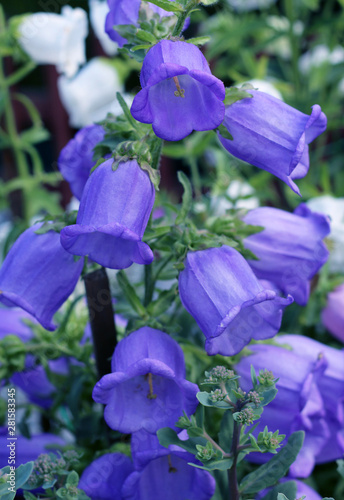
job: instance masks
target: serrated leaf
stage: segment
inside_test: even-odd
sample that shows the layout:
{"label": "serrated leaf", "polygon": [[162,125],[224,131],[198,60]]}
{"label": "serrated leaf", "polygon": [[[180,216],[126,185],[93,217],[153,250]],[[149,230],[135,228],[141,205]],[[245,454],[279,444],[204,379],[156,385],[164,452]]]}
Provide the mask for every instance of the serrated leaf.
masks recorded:
{"label": "serrated leaf", "polygon": [[149,0],[149,3],[153,4],[159,7],[160,7],[166,11],[171,12],[183,12],[184,8],[184,7],[177,2],[172,2],[168,0]]}
{"label": "serrated leaf", "polygon": [[177,174],[179,182],[183,185],[184,191],[182,201],[182,205],[179,214],[176,219],[176,224],[180,224],[180,223],[184,222],[188,214],[191,209],[192,201],[192,189],[190,181],[184,173],[179,170]]}
{"label": "serrated leaf", "polygon": [[289,468],[295,460],[302,447],[305,435],[304,431],[297,431],[290,436],[286,445],[273,457],[268,462],[249,474],[241,481],[239,489],[242,494],[253,494],[274,485],[279,479],[285,476]]}

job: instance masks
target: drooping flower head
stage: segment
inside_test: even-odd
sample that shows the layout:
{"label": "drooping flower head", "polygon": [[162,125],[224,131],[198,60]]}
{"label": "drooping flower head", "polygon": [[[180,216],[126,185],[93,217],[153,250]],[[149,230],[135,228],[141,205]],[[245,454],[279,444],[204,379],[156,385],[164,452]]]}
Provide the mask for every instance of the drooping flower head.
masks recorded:
{"label": "drooping flower head", "polygon": [[302,178],[308,173],[309,161],[308,145],[326,129],[327,120],[319,105],[313,105],[311,116],[304,114],[272,96],[256,90],[246,90],[253,97],[240,100],[231,105],[226,107],[224,125],[232,136],[233,140],[226,139],[219,134],[219,138],[223,146],[234,156],[253,165],[268,171],[285,182],[295,192],[299,194],[299,190],[294,180]]}
{"label": "drooping flower head", "polygon": [[19,27],[19,42],[24,51],[38,64],[52,64],[56,65],[57,71],[62,72],[69,78],[75,75],[80,65],[86,62],[85,47],[85,39],[88,33],[87,20],[87,14],[83,9],[79,8],[74,9],[66,4],[61,11],[61,15],[53,13],[41,12],[25,16]]}
{"label": "drooping flower head", "polygon": [[92,174],[86,184],[82,197],[76,224],[64,228],[61,232],[61,245],[71,254],[91,257],[94,261],[106,267],[117,269],[123,269],[128,267],[134,262],[140,264],[150,264],[153,259],[153,253],[147,244],[141,241],[154,203],[155,190],[147,173],[140,168],[136,160],[120,163],[116,171],[112,169],[113,159],[109,159],[100,165]]}
{"label": "drooping flower head", "polygon": [[159,443],[157,437],[144,431],[133,433],[132,440],[132,455],[136,470],[129,475],[124,484],[122,490],[123,500],[149,500],[158,498],[163,494],[165,500],[211,500],[215,490],[215,481],[209,472],[190,466],[187,462],[195,462],[195,457],[177,446],[172,445],[164,449]]}
{"label": "drooping flower head", "polygon": [[[254,435],[264,430],[265,425],[272,432],[277,430],[288,437],[296,430],[305,430],[305,438],[303,446],[296,460],[290,468],[290,474],[294,477],[308,477],[312,471],[318,456],[322,455],[325,448],[330,441],[332,423],[328,417],[324,396],[319,384],[327,370],[327,360],[316,353],[310,356],[306,354],[304,345],[300,344],[298,348],[291,351],[283,347],[267,345],[253,345],[249,347],[253,354],[242,359],[235,368],[240,377],[241,388],[248,390],[252,384],[250,371],[253,364],[257,374],[260,370],[270,369],[274,376],[279,379],[276,385],[278,392],[274,400],[266,406]],[[248,456],[249,460],[258,463],[264,463],[270,459],[270,454],[253,453]],[[282,344],[291,344],[291,340],[298,336],[289,335],[276,338]],[[310,339],[302,337],[305,341]]]}
{"label": "drooping flower head", "polygon": [[264,230],[258,233],[251,235],[244,240],[245,247],[252,251],[259,260],[249,260],[250,265],[258,278],[263,280],[267,280],[271,282],[284,293],[292,295],[295,301],[301,305],[306,305],[310,291],[310,280],[326,262],[329,254],[323,240],[330,232],[329,219],[325,216],[311,211],[305,204],[300,204],[293,213],[270,207],[259,207],[247,213],[243,219],[247,224],[263,226]]}
{"label": "drooping flower head", "polygon": [[344,450],[344,350],[335,349],[307,337],[299,335],[282,335],[277,339],[279,343],[288,345],[292,347],[293,352],[310,362],[316,360],[323,361],[325,369],[322,375],[317,381],[317,386],[321,395],[326,413],[326,421],[329,429],[330,435],[322,449],[316,456],[316,463],[330,462],[342,457]]}
{"label": "drooping flower head", "polygon": [[184,269],[181,273],[179,279],[179,288],[181,301],[186,309],[194,318],[206,337],[205,347],[208,354],[235,355],[253,338],[257,340],[271,338],[278,332],[281,321],[283,308],[293,301],[292,297],[282,298],[273,290],[265,289],[256,277],[245,259],[233,248],[224,246],[220,248],[214,248],[188,253]]}
{"label": "drooping flower head", "polygon": [[70,140],[66,146],[61,151],[58,161],[58,166],[61,173],[65,180],[69,182],[72,192],[77,199],[81,199],[82,193],[89,176],[92,168],[95,164],[93,160],[93,149],[104,137],[104,129],[99,125],[90,125],[78,131],[74,138]]}
{"label": "drooping flower head", "polygon": [[[39,455],[55,451],[66,444],[62,438],[56,435],[48,433],[43,434],[38,434],[31,436],[31,439],[25,437],[21,435],[17,435],[16,448],[16,467],[17,467],[30,461],[35,461]],[[9,442],[7,434],[3,436],[0,436],[0,468],[4,467],[8,465],[9,449],[7,446]]]}
{"label": "drooping flower head", "polygon": [[79,483],[78,488],[82,490],[93,500],[122,500],[121,490],[125,480],[134,469],[131,459],[121,453],[106,453],[92,462],[83,472]]}
{"label": "drooping flower head", "polygon": [[184,411],[189,415],[195,411],[197,404],[196,394],[199,389],[196,385],[185,380],[185,365],[183,353],[177,342],[165,333],[148,327],[143,327],[120,341],[115,350],[112,360],[112,373],[104,376],[96,385],[93,392],[94,401],[105,404],[104,418],[111,428],[124,433],[131,433],[143,429],[153,433],[163,426],[173,426]]}
{"label": "drooping flower head", "polygon": [[57,328],[52,321],[53,316],[73,291],[79,278],[84,264],[83,259],[76,259],[62,248],[60,241],[60,235],[54,231],[49,231],[44,234],[35,233],[43,224],[37,223],[25,231],[16,241],[9,252],[0,270],[0,301],[7,307],[19,306],[33,316],[48,330],[53,330]]}
{"label": "drooping flower head", "polygon": [[143,62],[140,78],[142,89],[135,97],[131,108],[131,112],[134,118],[143,123],[151,123],[154,131],[158,137],[171,141],[181,140],[195,130],[201,131],[214,129],[220,125],[224,117],[224,105],[225,91],[223,83],[211,74],[208,63],[200,50],[192,44],[178,41],[162,40],[149,50]]}

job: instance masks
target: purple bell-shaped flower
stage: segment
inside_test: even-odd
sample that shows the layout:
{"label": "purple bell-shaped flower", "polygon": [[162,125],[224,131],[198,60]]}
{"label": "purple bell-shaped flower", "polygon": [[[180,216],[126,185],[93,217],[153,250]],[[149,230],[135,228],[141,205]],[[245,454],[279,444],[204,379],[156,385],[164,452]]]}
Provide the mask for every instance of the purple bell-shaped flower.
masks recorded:
{"label": "purple bell-shaped flower", "polygon": [[263,226],[265,230],[251,235],[244,240],[244,245],[255,254],[258,260],[248,260],[249,264],[259,279],[270,281],[285,294],[291,294],[296,302],[301,305],[307,305],[310,291],[310,280],[327,261],[329,253],[322,239],[326,237],[330,231],[329,219],[325,216],[311,211],[305,204],[301,204],[293,213],[270,207],[260,207],[247,213],[243,219],[247,224]]}
{"label": "purple bell-shaped flower", "polygon": [[104,137],[105,133],[103,128],[99,125],[90,125],[78,131],[73,139],[70,140],[65,147],[61,150],[58,161],[58,166],[61,173],[65,180],[69,182],[71,190],[75,197],[80,200],[86,183],[89,177],[92,167],[96,164],[93,160],[93,149]]}
{"label": "purple bell-shaped flower", "polygon": [[282,101],[268,94],[255,90],[246,90],[254,97],[240,100],[226,107],[224,125],[232,136],[233,140],[226,139],[219,134],[219,138],[223,146],[234,156],[253,165],[268,171],[285,182],[295,192],[300,194],[299,189],[293,180],[302,178],[307,174],[309,167],[309,160],[308,145],[326,129],[327,119],[319,105],[314,105],[310,116],[303,113],[286,104]]}
{"label": "purple bell-shaped flower", "polygon": [[129,475],[122,488],[122,500],[149,500],[161,498],[163,492],[164,500],[211,500],[215,490],[215,481],[209,472],[190,466],[188,462],[199,463],[193,455],[174,445],[165,448],[160,445],[157,437],[144,431],[133,433],[131,446],[133,459],[136,470]]}
{"label": "purple bell-shaped flower", "polygon": [[160,138],[171,141],[177,141],[186,137],[194,130],[202,131],[214,129],[220,125],[224,117],[225,107],[223,103],[225,96],[225,89],[222,82],[211,74],[208,63],[200,50],[192,44],[179,41],[162,40],[149,50],[143,62],[140,78],[142,89],[135,97],[131,108],[131,112],[134,118],[143,123],[151,123],[155,134]]}
{"label": "purple bell-shaped flower", "polygon": [[112,369],[113,373],[105,375],[96,385],[93,392],[93,397],[95,401],[106,405],[104,416],[106,422],[113,429],[125,433],[131,433],[143,429],[153,433],[163,426],[173,426],[184,411],[189,415],[194,412],[198,404],[196,397],[199,388],[194,384],[185,380],[185,365],[183,353],[178,343],[165,333],[148,327],[143,327],[120,341],[115,350],[112,360]]}
{"label": "purple bell-shaped flower", "polygon": [[206,337],[205,347],[208,354],[212,355],[219,354],[230,356],[238,353],[253,339],[260,340],[273,337],[279,330],[284,307],[293,302],[292,297],[282,298],[273,290],[264,288],[258,280],[249,265],[239,252],[227,246],[188,253],[185,264],[185,269],[180,273],[179,282],[180,298],[185,308],[195,319],[200,328]]}
{"label": "purple bell-shaped flower", "polygon": [[61,245],[70,253],[75,255],[88,256],[96,262],[106,267],[117,269],[123,269],[128,267],[134,262],[140,264],[150,264],[154,257],[150,248],[142,239],[154,202],[155,190],[147,173],[141,169],[135,160],[120,163],[116,171],[112,169],[113,159],[109,159],[100,165],[91,175],[84,189],[76,224],[64,228],[61,232]]}
{"label": "purple bell-shaped flower", "polygon": [[52,320],[53,316],[73,291],[83,268],[84,259],[76,259],[62,248],[59,234],[52,230],[42,234],[34,233],[41,227],[42,223],[37,223],[22,234],[13,245],[6,258],[0,270],[0,302],[9,307],[18,306],[25,310],[33,316],[48,330],[53,330],[57,329]]}

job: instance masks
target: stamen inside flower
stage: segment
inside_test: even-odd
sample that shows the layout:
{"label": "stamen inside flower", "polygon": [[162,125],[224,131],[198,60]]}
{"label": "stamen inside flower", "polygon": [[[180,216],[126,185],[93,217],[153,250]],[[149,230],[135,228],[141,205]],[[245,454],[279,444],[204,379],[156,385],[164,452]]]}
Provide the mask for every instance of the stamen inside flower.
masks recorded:
{"label": "stamen inside flower", "polygon": [[156,399],[158,395],[154,394],[153,386],[153,382],[152,373],[148,373],[146,376],[148,380],[149,388],[149,393],[147,394],[147,398],[150,399]]}
{"label": "stamen inside flower", "polygon": [[176,76],[172,78],[174,79],[173,80],[177,88],[177,89],[174,93],[174,94],[177,98],[179,96],[183,98],[185,97],[185,89],[182,89],[181,87],[177,76]]}
{"label": "stamen inside flower", "polygon": [[171,456],[169,455],[167,456],[169,468],[169,473],[173,473],[177,472],[177,469],[174,467],[173,466],[171,460]]}

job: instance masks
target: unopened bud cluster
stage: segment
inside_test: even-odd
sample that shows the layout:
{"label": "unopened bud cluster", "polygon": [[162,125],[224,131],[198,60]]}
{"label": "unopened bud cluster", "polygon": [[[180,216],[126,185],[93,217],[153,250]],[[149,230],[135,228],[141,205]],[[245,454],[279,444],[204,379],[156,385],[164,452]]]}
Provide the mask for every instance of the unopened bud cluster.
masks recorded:
{"label": "unopened bud cluster", "polygon": [[209,441],[208,441],[206,445],[207,446],[197,445],[196,444],[197,453],[196,458],[203,462],[206,462],[210,460],[216,456],[216,452]]}
{"label": "unopened bud cluster", "polygon": [[238,422],[244,425],[249,425],[253,423],[254,419],[254,413],[252,409],[250,408],[246,408],[239,412],[235,413],[233,416],[237,422]]}
{"label": "unopened bud cluster", "polygon": [[268,387],[274,385],[275,381],[275,378],[272,372],[273,371],[265,370],[260,370],[258,377],[260,384],[266,387]]}
{"label": "unopened bud cluster", "polygon": [[235,377],[235,374],[233,370],[228,369],[223,366],[218,366],[213,368],[210,372],[205,372],[206,377],[204,381],[206,383],[216,383],[224,381],[226,381]]}
{"label": "unopened bud cluster", "polygon": [[210,392],[209,397],[212,402],[214,402],[223,401],[226,397],[226,393],[224,392],[220,389],[215,389],[215,390]]}
{"label": "unopened bud cluster", "polygon": [[257,408],[259,407],[261,403],[261,399],[263,399],[259,396],[258,392],[254,391],[250,391],[248,395],[248,400],[255,405],[256,409]]}

